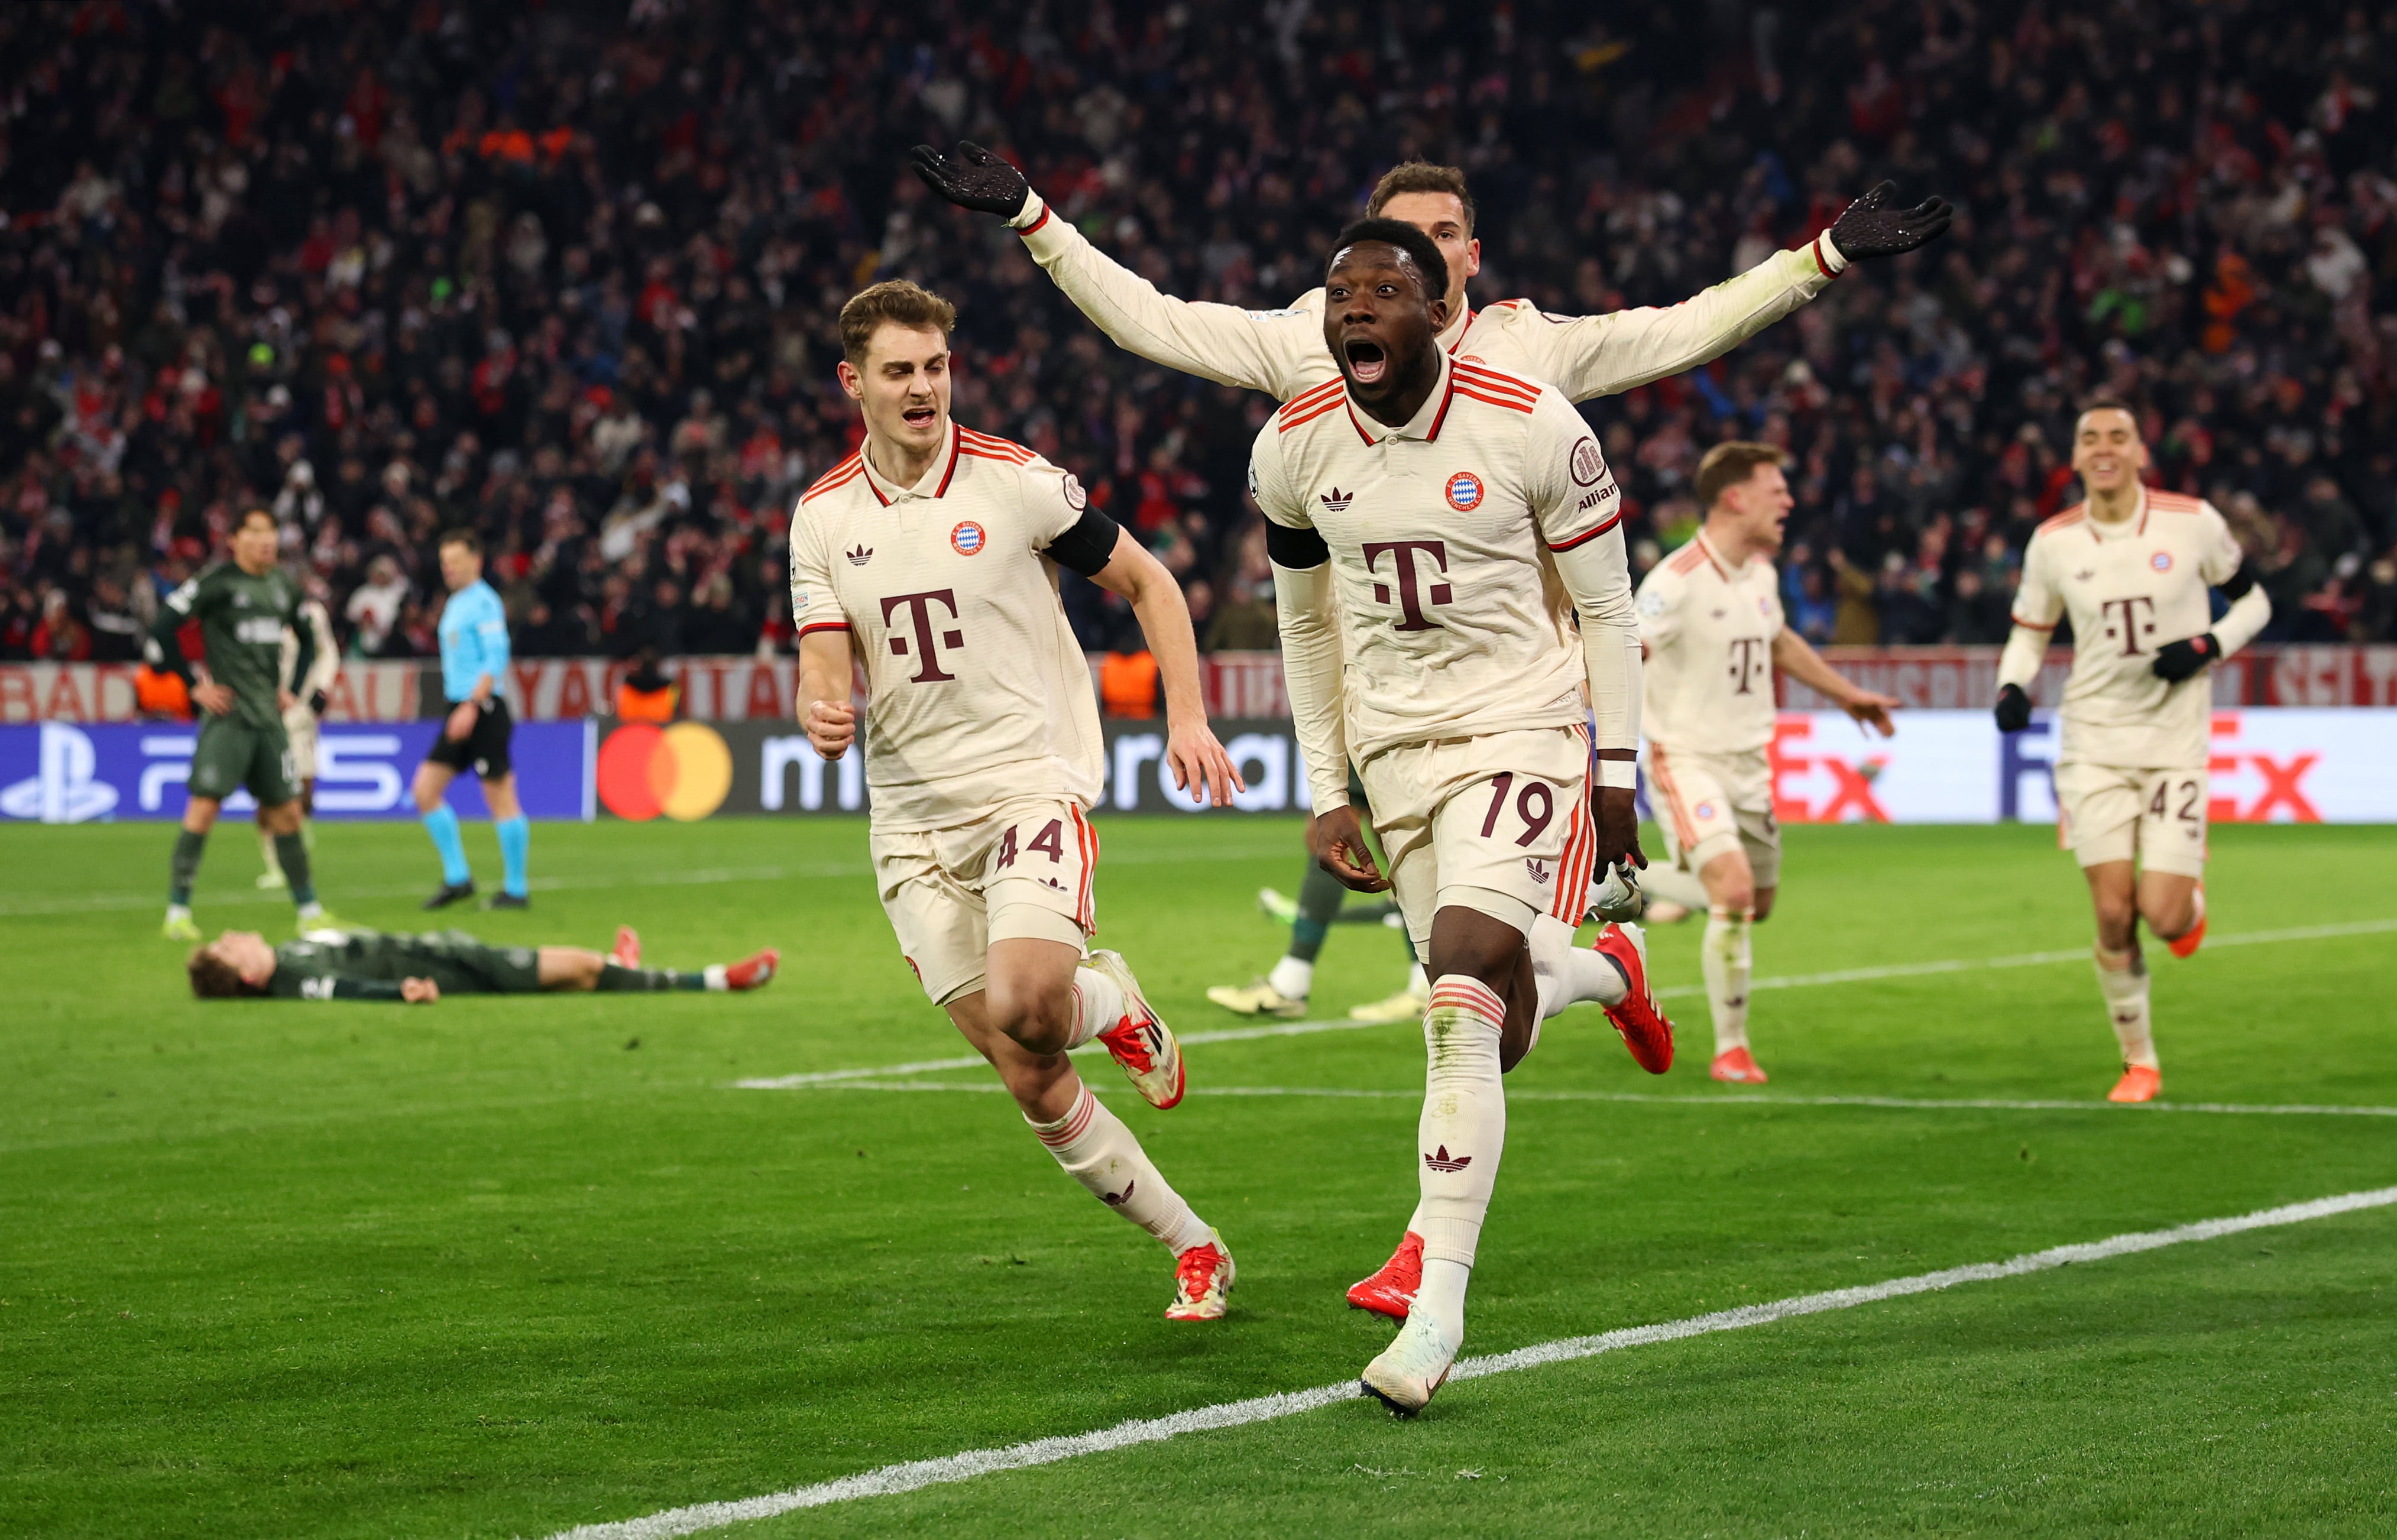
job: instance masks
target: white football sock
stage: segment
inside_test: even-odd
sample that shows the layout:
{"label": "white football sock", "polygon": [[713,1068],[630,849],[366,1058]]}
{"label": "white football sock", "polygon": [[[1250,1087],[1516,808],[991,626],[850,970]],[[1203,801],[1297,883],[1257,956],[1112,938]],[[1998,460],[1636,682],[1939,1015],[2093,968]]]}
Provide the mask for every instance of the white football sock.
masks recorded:
{"label": "white football sock", "polygon": [[1707,925],[1702,943],[1702,969],[1712,1018],[1717,1055],[1747,1045],[1746,1025],[1752,963],[1750,931],[1753,921],[1752,908],[1734,913],[1724,906],[1709,905]]}
{"label": "white football sock", "polygon": [[1547,914],[1534,916],[1526,940],[1535,984],[1537,1005],[1535,1020],[1545,1022],[1573,1002],[1571,991],[1573,930]]}
{"label": "white football sock", "polygon": [[1027,1122],[1062,1168],[1105,1203],[1168,1246],[1176,1255],[1211,1240],[1212,1233],[1158,1172],[1129,1128],[1100,1103],[1084,1084],[1067,1116],[1051,1123]]}
{"label": "white football sock", "polygon": [[2149,976],[2136,945],[2125,952],[2110,952],[2099,945],[2093,950],[2096,976],[2125,1065],[2161,1068],[2153,1043],[2149,998]]}
{"label": "white football sock", "polygon": [[1421,1283],[1408,1311],[1410,1322],[1419,1319],[1440,1328],[1447,1343],[1458,1344],[1463,1341],[1464,1306],[1471,1271],[1470,1265],[1447,1259],[1434,1259],[1427,1256],[1423,1265]]}
{"label": "white football sock", "polygon": [[1449,974],[1435,981],[1424,1024],[1427,1053],[1426,1093],[1419,1123],[1419,1232],[1426,1241],[1425,1257],[1471,1265],[1503,1151],[1506,1110],[1499,1065],[1504,1005],[1487,985],[1468,975]]}
{"label": "white football sock", "polygon": [[1267,984],[1285,998],[1303,1001],[1309,997],[1315,966],[1313,962],[1285,955],[1275,965],[1266,977]]}
{"label": "white football sock", "polygon": [[1594,949],[1576,947],[1569,954],[1572,971],[1572,998],[1576,1002],[1593,1002],[1607,1006],[1621,1003],[1627,994],[1628,983],[1622,970],[1610,958]]}
{"label": "white football sock", "polygon": [[1074,972],[1072,984],[1074,1013],[1066,1046],[1067,1050],[1083,1046],[1121,1023],[1127,1008],[1124,992],[1116,982],[1089,966],[1079,966]]}
{"label": "white football sock", "polygon": [[1639,884],[1651,897],[1680,904],[1694,911],[1705,911],[1710,907],[1710,900],[1700,878],[1694,874],[1665,862],[1658,862],[1638,871]]}

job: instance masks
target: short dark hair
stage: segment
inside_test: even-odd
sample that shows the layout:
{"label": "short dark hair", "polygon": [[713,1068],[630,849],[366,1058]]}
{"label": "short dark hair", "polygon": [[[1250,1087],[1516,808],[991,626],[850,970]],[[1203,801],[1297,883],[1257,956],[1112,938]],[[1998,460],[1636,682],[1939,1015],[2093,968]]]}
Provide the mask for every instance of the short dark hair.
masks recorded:
{"label": "short dark hair", "polygon": [[271,507],[261,503],[251,503],[244,508],[234,525],[235,531],[245,527],[252,517],[262,517],[279,532],[280,521]]}
{"label": "short dark hair", "polygon": [[200,998],[234,998],[265,994],[264,986],[249,984],[231,963],[217,956],[206,944],[194,949],[186,963],[194,996]]}
{"label": "short dark hair", "polygon": [[893,279],[872,285],[844,303],[838,320],[845,359],[855,368],[863,365],[872,336],[885,322],[911,328],[932,328],[946,335],[955,329],[957,314],[955,304],[907,279]]}
{"label": "short dark hair", "polygon": [[1465,172],[1459,167],[1416,160],[1395,166],[1380,179],[1369,199],[1366,211],[1370,217],[1381,217],[1393,197],[1409,194],[1448,194],[1460,199],[1466,233],[1470,234],[1476,221],[1476,205],[1468,188]]}
{"label": "short dark hair", "polygon": [[1748,480],[1760,466],[1786,467],[1789,457],[1778,447],[1760,442],[1733,440],[1717,444],[1703,455],[1695,474],[1694,490],[1702,509],[1710,509],[1724,491]]}
{"label": "short dark hair", "polygon": [[2100,410],[2120,410],[2131,416],[2136,425],[2138,418],[2137,408],[2122,395],[2109,392],[2103,392],[2085,398],[2075,414],[2075,422],[2091,412]]}
{"label": "short dark hair", "polygon": [[1389,244],[1412,260],[1425,280],[1426,300],[1445,300],[1448,292],[1447,264],[1436,243],[1417,227],[1400,221],[1384,218],[1368,218],[1352,222],[1340,233],[1327,264],[1327,273],[1345,250],[1359,243]]}
{"label": "short dark hair", "polygon": [[471,555],[480,556],[484,551],[479,535],[470,529],[454,528],[443,531],[436,542],[436,549],[452,545],[463,546]]}

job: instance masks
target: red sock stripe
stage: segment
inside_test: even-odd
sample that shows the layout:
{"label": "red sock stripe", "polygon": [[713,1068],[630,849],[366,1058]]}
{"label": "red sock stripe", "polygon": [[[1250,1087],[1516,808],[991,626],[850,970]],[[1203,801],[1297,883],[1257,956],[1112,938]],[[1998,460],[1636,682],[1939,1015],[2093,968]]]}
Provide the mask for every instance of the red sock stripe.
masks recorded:
{"label": "red sock stripe", "polygon": [[1064,1148],[1080,1138],[1087,1131],[1095,1112],[1096,1105],[1094,1096],[1086,1085],[1081,1087],[1077,1100],[1061,1128],[1047,1132],[1036,1128],[1036,1134],[1044,1145],[1053,1150]]}
{"label": "red sock stripe", "polygon": [[1429,998],[1429,1009],[1459,1009],[1479,1016],[1493,1024],[1504,1024],[1505,1008],[1498,997],[1486,984],[1468,977],[1450,975],[1436,982]]}

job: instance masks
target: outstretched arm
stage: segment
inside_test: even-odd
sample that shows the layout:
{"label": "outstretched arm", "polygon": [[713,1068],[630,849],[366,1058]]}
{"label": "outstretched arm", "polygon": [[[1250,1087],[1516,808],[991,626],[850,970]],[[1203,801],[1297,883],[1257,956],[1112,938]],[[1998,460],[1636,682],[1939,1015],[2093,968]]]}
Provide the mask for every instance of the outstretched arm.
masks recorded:
{"label": "outstretched arm", "polygon": [[1288,399],[1336,372],[1321,343],[1319,320],[1310,313],[1294,310],[1253,312],[1221,303],[1190,301],[1171,296],[1099,251],[1066,220],[1046,205],[1010,163],[980,146],[965,141],[950,157],[919,144],[911,154],[916,171],[936,192],[958,206],[1000,215],[1024,236],[1028,252],[1084,315],[1126,351],[1183,372]]}
{"label": "outstretched arm", "polygon": [[1895,184],[1885,181],[1851,204],[1834,225],[1805,247],[1775,254],[1748,271],[1674,306],[1640,308],[1563,321],[1547,320],[1551,336],[1527,329],[1526,338],[1550,355],[1548,378],[1575,401],[1617,393],[1711,362],[1819,295],[1848,264],[1910,251],[1946,233],[1953,217],[1949,206],[1936,196],[1905,211],[1886,207]]}
{"label": "outstretched arm", "polygon": [[1896,698],[1863,690],[1835,671],[1803,637],[1785,628],[1775,635],[1772,649],[1774,667],[1839,704],[1858,723],[1869,725],[1885,737],[1895,736],[1889,712],[1902,704]]}

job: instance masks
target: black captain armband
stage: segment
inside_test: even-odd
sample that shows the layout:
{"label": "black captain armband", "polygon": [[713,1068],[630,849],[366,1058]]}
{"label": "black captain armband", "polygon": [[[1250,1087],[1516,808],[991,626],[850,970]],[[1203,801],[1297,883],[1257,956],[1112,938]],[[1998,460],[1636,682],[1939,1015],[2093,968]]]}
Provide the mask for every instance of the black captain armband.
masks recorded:
{"label": "black captain armband", "polygon": [[1086,506],[1078,523],[1045,547],[1045,554],[1060,565],[1087,577],[1093,576],[1109,564],[1121,529],[1116,521],[1096,506]]}
{"label": "black captain armband", "polygon": [[1328,545],[1319,532],[1312,529],[1292,528],[1266,520],[1266,541],[1269,557],[1275,565],[1295,571],[1321,566],[1329,560]]}
{"label": "black captain armband", "polygon": [[2243,558],[2241,564],[2231,575],[2217,586],[2227,598],[2235,601],[2244,596],[2255,584],[2256,579],[2251,564]]}

